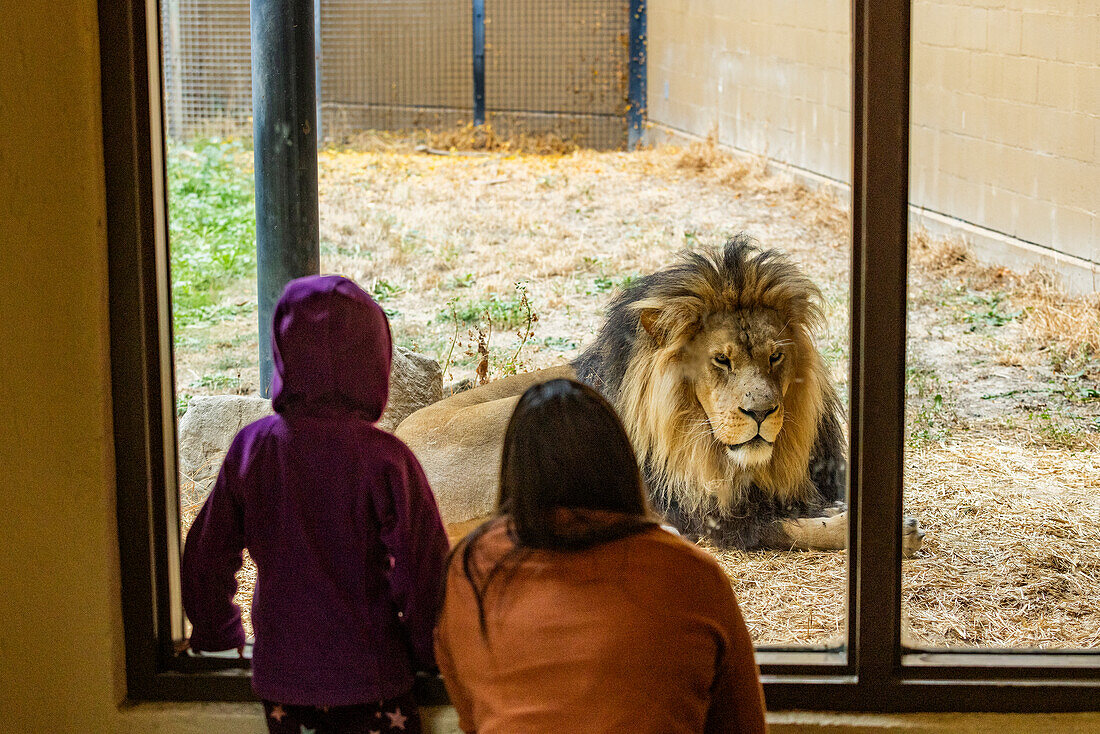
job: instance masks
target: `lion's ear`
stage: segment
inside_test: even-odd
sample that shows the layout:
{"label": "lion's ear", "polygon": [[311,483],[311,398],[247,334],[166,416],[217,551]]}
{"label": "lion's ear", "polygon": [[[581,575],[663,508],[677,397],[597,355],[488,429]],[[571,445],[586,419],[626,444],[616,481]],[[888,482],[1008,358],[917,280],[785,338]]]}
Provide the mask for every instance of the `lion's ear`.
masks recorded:
{"label": "lion's ear", "polygon": [[691,311],[672,305],[661,308],[653,307],[644,307],[639,310],[639,322],[641,326],[654,340],[659,347],[663,348],[685,337],[689,337],[698,331],[701,326],[701,322]]}
{"label": "lion's ear", "polygon": [[663,342],[656,330],[656,323],[659,317],[660,313],[659,309],[653,308],[642,309],[639,315],[639,322],[644,330],[659,343]]}

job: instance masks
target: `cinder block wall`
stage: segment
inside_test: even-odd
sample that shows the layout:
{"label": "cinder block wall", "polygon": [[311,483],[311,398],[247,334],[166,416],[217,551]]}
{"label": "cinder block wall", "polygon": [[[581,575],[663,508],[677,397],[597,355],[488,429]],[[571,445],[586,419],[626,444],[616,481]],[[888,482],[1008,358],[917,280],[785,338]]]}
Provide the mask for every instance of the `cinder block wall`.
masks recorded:
{"label": "cinder block wall", "polygon": [[850,136],[849,12],[847,0],[791,0],[767,2],[748,0],[648,0],[648,119],[681,131],[703,136],[716,129],[720,142],[804,168],[840,181],[849,178]]}
{"label": "cinder block wall", "polygon": [[[1091,272],[1093,288],[1100,287],[1096,274],[1100,255],[1100,4],[1093,0],[915,0],[913,12],[911,203],[972,236],[988,237],[983,252],[1010,265],[1034,263],[1037,250],[1069,255],[1058,260]],[[746,0],[649,0],[649,121],[698,136],[716,129],[719,142],[843,182],[850,180],[850,8],[848,0],[779,0],[763,3]]]}

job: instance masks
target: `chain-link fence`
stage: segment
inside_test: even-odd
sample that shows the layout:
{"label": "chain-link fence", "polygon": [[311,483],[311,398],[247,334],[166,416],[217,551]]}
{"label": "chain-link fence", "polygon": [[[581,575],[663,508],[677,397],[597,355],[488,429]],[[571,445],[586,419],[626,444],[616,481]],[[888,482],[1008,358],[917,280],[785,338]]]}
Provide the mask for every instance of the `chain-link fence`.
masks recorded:
{"label": "chain-link fence", "polygon": [[252,100],[249,10],[249,0],[161,0],[161,18],[166,121],[169,137],[177,138],[211,134],[244,134],[250,130]]}
{"label": "chain-link fence", "polygon": [[[320,0],[320,97],[322,133],[327,139],[366,129],[449,128],[474,119],[473,12],[471,0]],[[628,51],[628,0],[484,0],[485,102],[486,119],[499,132],[553,132],[592,147],[618,147],[626,142]],[[247,134],[251,128],[249,0],[162,0],[162,44],[168,134],[176,139],[208,134]]]}
{"label": "chain-link fence", "polygon": [[625,143],[628,60],[628,3],[623,0],[575,0],[552,2],[541,0],[485,0],[486,118],[496,129],[557,133],[595,147],[617,147]]}

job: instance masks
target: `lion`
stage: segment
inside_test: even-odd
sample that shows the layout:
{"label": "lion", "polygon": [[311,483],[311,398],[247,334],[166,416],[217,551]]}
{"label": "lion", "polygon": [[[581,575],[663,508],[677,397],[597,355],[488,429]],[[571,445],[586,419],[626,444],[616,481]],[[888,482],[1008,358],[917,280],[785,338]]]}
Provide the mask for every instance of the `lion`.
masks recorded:
{"label": "lion", "polygon": [[[638,279],[612,300],[596,339],[570,364],[501,379],[422,408],[404,420],[395,431],[420,459],[453,534],[458,535],[490,514],[497,494],[504,430],[519,396],[531,385],[562,377],[580,380],[601,392],[617,409],[634,446],[653,507],[683,535],[695,541],[705,539],[719,548],[841,550],[848,544],[848,514],[845,507],[846,466],[840,400],[813,335],[825,325],[822,292],[784,253],[761,249],[751,238],[739,234],[722,247],[684,253],[672,266]],[[924,537],[915,520],[905,518],[903,553],[915,554]]]}

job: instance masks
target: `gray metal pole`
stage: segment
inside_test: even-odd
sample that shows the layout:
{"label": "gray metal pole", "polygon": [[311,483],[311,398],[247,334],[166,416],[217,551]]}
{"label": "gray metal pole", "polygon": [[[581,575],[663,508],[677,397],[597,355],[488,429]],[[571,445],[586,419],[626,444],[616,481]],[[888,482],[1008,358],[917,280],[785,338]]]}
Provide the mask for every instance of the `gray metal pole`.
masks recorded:
{"label": "gray metal pole", "polygon": [[274,307],[286,283],[295,278],[319,272],[319,243],[317,169],[317,139],[314,16],[314,0],[251,0],[251,46],[252,50],[254,141],[257,223],[257,264],[259,317],[260,389],[263,396],[270,397],[272,372],[271,326]]}

